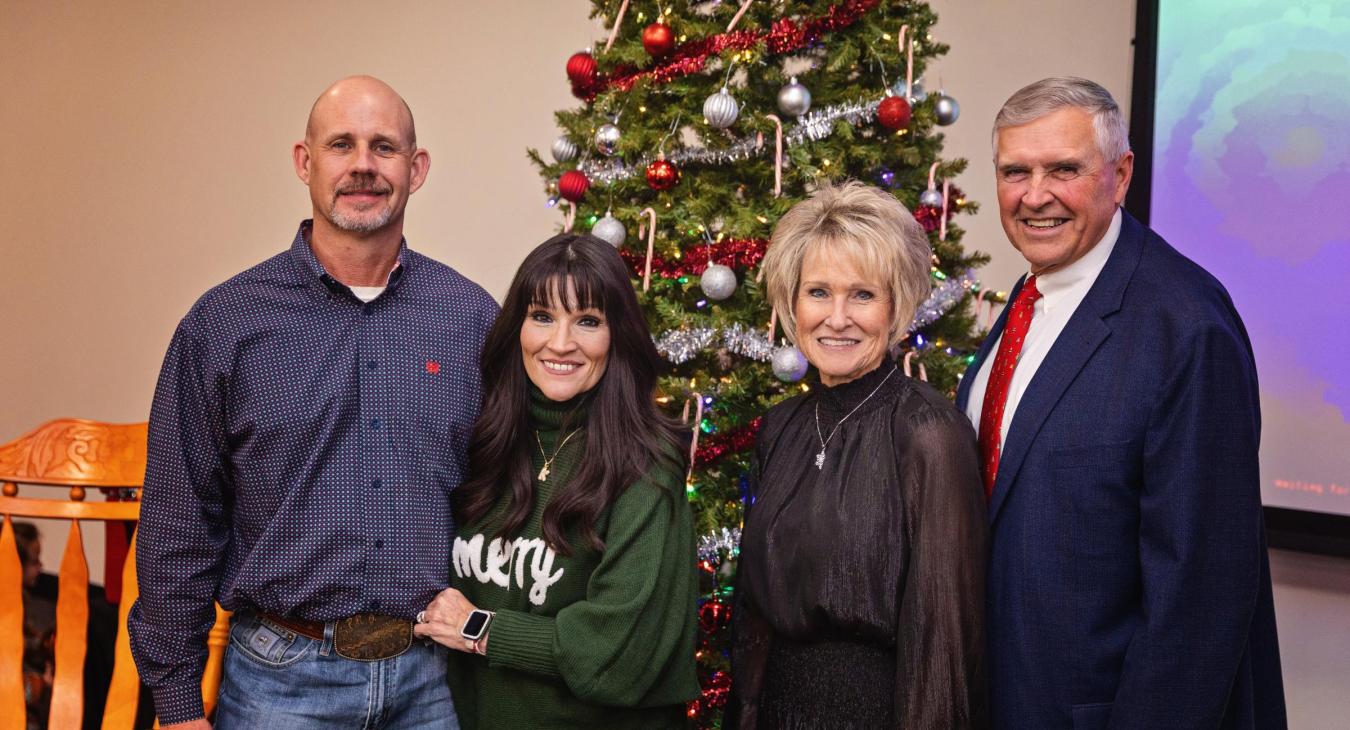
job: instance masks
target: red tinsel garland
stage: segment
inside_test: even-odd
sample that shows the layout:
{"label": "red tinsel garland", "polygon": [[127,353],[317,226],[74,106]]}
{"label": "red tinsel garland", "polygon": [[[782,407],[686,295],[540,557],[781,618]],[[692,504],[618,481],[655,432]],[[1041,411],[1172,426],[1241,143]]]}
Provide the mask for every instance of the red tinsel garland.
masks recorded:
{"label": "red tinsel garland", "polygon": [[728,454],[742,452],[753,447],[757,433],[761,423],[761,418],[757,417],[744,426],[710,435],[701,439],[694,458],[695,466],[706,466]]}
{"label": "red tinsel garland", "polygon": [[[672,279],[692,275],[701,275],[707,267],[710,258],[715,263],[742,270],[750,269],[762,260],[769,243],[766,239],[727,239],[707,246],[699,245],[693,246],[678,259],[670,259],[654,254],[652,260],[652,274]],[[637,277],[642,277],[645,265],[645,257],[642,253],[620,248],[620,253]]]}
{"label": "red tinsel garland", "polygon": [[763,40],[770,55],[779,55],[800,49],[818,40],[821,35],[847,27],[855,23],[867,12],[878,6],[881,0],[848,0],[841,5],[831,6],[825,16],[801,21],[783,18],[775,22],[767,32],[744,30],[729,32],[681,44],[663,61],[645,70],[629,66],[618,67],[608,74],[593,76],[572,84],[574,96],[589,102],[599,94],[611,88],[627,91],[640,80],[646,78],[657,84],[664,84],[676,78],[700,72],[709,58],[728,50],[738,51],[750,49]]}
{"label": "red tinsel garland", "polygon": [[698,720],[701,726],[707,721],[711,713],[725,706],[728,700],[732,682],[729,672],[716,671],[704,681],[701,681],[701,697],[688,704],[687,711],[688,717]]}

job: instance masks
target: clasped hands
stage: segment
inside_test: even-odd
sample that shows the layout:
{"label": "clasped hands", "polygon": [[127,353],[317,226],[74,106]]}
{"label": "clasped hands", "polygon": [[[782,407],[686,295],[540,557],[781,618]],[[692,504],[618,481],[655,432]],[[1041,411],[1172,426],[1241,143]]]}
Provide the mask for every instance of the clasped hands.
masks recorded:
{"label": "clasped hands", "polygon": [[[461,631],[470,614],[477,608],[467,600],[461,592],[453,588],[447,588],[438,594],[419,616],[413,628],[414,636],[431,639],[449,648],[469,653],[475,653],[475,642],[462,636]],[[488,639],[486,635],[479,641],[479,648],[485,651]]]}

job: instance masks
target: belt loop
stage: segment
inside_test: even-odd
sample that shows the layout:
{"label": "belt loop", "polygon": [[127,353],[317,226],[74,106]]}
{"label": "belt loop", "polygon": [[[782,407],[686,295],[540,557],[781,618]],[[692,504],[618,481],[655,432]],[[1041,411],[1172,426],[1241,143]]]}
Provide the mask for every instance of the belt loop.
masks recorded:
{"label": "belt loop", "polygon": [[333,647],[336,622],[327,622],[324,624],[323,637],[319,651],[319,656],[327,657],[331,654]]}

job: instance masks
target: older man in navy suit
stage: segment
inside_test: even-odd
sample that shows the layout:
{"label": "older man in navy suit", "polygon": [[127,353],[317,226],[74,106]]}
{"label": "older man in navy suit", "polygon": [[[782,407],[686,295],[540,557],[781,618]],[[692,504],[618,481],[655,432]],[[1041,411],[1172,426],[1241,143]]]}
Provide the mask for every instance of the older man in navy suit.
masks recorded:
{"label": "older man in navy suit", "polygon": [[1287,725],[1260,498],[1258,459],[1260,416],[1255,366],[1246,331],[1222,284],[1120,208],[1131,179],[1133,158],[1120,109],[1105,88],[1084,79],[1052,78],[1027,86],[1009,98],[994,123],[995,166],[1002,226],[1030,267],[958,389],[958,404],[977,426],[992,529],[992,552],[988,583],[988,626],[992,715],[996,728],[1083,729],[1283,728]]}

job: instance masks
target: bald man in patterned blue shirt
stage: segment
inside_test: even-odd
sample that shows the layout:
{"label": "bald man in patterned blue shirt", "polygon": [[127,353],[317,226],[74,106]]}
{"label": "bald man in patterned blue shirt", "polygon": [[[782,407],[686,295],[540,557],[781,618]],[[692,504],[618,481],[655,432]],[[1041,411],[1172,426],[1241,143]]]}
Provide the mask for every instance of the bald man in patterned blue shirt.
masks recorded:
{"label": "bald man in patterned blue shirt", "polygon": [[481,288],[452,269],[408,249],[402,235],[405,206],[427,177],[430,156],[417,146],[411,110],[393,89],[373,77],[351,77],[335,83],[314,103],[303,140],[293,148],[295,171],[309,189],[314,216],[301,224],[288,250],[214,288],[193,305],[173,336],[155,393],[150,420],[148,465],[137,545],[140,597],[129,613],[133,655],[165,728],[208,728],[200,690],[215,602],[234,612],[215,722],[216,728],[457,728],[442,646],[412,641],[411,621],[448,584],[454,527],[449,494],[465,477],[467,445],[480,403],[479,356],[482,341],[499,308]]}

